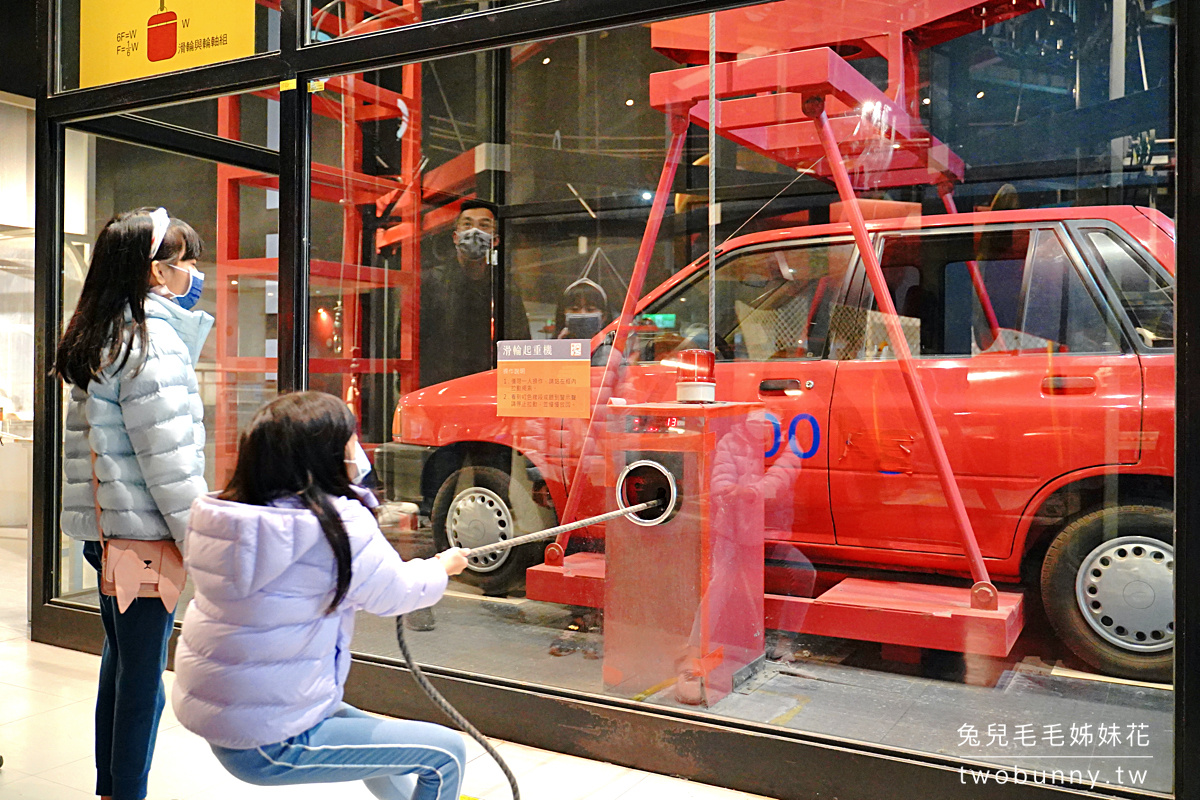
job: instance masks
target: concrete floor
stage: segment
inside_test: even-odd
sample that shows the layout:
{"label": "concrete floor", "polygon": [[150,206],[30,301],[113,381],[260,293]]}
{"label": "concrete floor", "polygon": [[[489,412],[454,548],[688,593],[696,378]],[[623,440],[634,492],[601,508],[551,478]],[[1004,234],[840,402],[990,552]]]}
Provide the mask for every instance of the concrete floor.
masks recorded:
{"label": "concrete floor", "polygon": [[[0,754],[5,760],[0,772],[0,799],[15,800],[94,800],[95,773],[92,752],[92,730],[99,657],[31,642],[28,637],[26,532],[0,529]],[[496,740],[492,742],[519,779],[523,798],[536,800],[770,800],[764,797]],[[204,741],[181,727],[168,705],[160,725],[147,800],[329,800],[369,800],[372,796],[361,783],[304,785],[291,787],[257,787],[237,781],[220,766]],[[464,736],[468,760],[462,800],[509,800],[511,794],[503,775],[478,744]],[[173,673],[164,675],[169,695]]]}
{"label": "concrete floor", "polygon": [[[741,689],[705,711],[714,716],[762,722],[815,734],[937,754],[974,763],[975,774],[964,770],[964,781],[1020,777],[1019,769],[1031,780],[1067,780],[1075,769],[1079,779],[1169,793],[1173,784],[1173,692],[1163,687],[1115,682],[1086,672],[1056,641],[1040,611],[1031,608],[1025,631],[1008,659],[942,654],[920,666],[884,660],[879,644],[768,631],[766,664],[763,671]],[[406,637],[419,663],[602,695],[603,627],[586,633],[566,630],[574,615],[570,608],[519,597],[487,598],[472,587],[456,583],[434,610],[436,625],[433,631],[410,631]],[[355,651],[399,660],[393,620],[360,614],[355,637]],[[428,548],[420,533],[403,535],[396,544],[403,554]],[[648,703],[679,707],[670,688],[641,699]]]}

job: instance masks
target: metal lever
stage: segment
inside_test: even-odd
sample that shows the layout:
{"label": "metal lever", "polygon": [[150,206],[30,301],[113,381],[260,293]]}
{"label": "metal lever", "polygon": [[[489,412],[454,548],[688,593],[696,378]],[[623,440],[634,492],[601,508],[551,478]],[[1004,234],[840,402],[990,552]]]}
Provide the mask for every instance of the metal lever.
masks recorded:
{"label": "metal lever", "polygon": [[665,500],[656,499],[614,511],[528,534],[511,539],[497,542],[468,550],[467,557],[477,557],[529,543],[554,538],[559,534],[620,517],[630,515],[663,505]]}

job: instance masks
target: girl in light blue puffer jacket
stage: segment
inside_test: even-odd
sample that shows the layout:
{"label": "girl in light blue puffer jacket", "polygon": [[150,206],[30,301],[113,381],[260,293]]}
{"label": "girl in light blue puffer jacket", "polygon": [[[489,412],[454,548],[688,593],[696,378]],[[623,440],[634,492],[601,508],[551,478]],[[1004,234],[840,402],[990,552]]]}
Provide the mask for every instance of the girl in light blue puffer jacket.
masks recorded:
{"label": "girl in light blue puffer jacket", "polygon": [[[99,571],[101,563],[100,528],[106,538],[182,541],[192,500],[205,493],[202,408],[194,366],[214,319],[206,313],[190,310],[200,295],[203,278],[194,265],[201,252],[201,240],[190,226],[159,209],[144,208],[114,216],[98,237],[79,301],[58,348],[55,370],[71,388],[65,436],[61,527],[70,538],[83,541],[84,557]],[[121,613],[115,597],[100,595],[99,603],[105,634],[96,709],[96,794],[116,800],[144,799],[157,728],[165,702],[162,678],[174,616],[159,598],[137,598]]]}
{"label": "girl in light blue puffer jacket", "polygon": [[372,511],[374,496],[350,484],[371,469],[355,437],[356,420],[344,402],[331,395],[306,392],[283,395],[259,409],[242,438],[233,479],[221,495],[202,497],[193,504],[185,560],[196,590],[187,611],[175,661],[174,712],[183,726],[208,740],[216,757],[232,774],[252,784],[273,785],[362,780],[376,797],[388,800],[458,800],[465,761],[463,737],[439,724],[372,717],[342,702],[356,611],[392,617],[434,605],[443,594],[449,577],[466,568],[465,550],[451,549],[432,559],[402,560],[380,531]]}

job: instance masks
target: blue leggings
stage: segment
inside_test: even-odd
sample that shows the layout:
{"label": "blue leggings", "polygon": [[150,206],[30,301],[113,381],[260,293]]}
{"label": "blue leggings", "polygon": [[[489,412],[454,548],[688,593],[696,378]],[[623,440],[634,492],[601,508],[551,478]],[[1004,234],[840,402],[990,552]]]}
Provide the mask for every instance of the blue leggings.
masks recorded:
{"label": "blue leggings", "polygon": [[[168,642],[172,632],[174,617],[158,598],[135,598],[123,614],[117,609],[117,598],[99,595],[101,617],[105,632],[95,712],[95,757],[97,772],[96,795],[110,796],[115,800],[140,800],[147,796],[147,784],[159,722],[165,703],[165,694],[161,676],[166,665]],[[84,556],[93,567],[100,571],[102,549],[99,541],[84,542]]]}
{"label": "blue leggings", "polygon": [[347,704],[343,704],[337,712],[303,733],[281,742],[250,749],[231,749],[211,745],[218,760],[232,775],[251,784],[271,786],[362,780],[373,795],[381,800],[458,800],[465,767],[465,746],[460,735],[445,727],[433,723],[379,718],[365,713]]}

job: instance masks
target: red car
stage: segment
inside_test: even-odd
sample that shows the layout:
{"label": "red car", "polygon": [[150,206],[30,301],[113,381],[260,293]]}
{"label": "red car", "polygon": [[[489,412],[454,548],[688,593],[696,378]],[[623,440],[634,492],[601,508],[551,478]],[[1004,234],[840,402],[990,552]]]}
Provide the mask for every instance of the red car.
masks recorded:
{"label": "red car", "polygon": [[[1174,225],[1155,209],[1096,207],[971,213],[872,221],[868,225],[989,572],[995,582],[1038,589],[1056,632],[1079,657],[1106,673],[1149,680],[1171,680],[1173,633],[1174,319]],[[967,563],[910,398],[894,360],[848,225],[830,224],[757,233],[730,241],[718,248],[716,303],[717,398],[764,403],[769,416],[766,467],[787,478],[767,501],[765,534],[768,564],[797,550],[820,571],[967,577]],[[497,417],[495,373],[486,372],[426,388],[400,398],[393,422],[393,443],[379,448],[376,463],[391,499],[416,502],[431,519],[437,544],[473,546],[555,524],[574,476],[588,421]],[[637,305],[638,322],[615,395],[631,402],[673,400],[676,371],[667,357],[683,348],[708,348],[708,265],[703,258],[652,291]],[[489,592],[507,592],[541,556],[543,544],[483,558],[466,574]],[[581,516],[612,509],[614,501],[601,464],[587,466]],[[581,543],[596,545],[603,531],[591,529]],[[592,342],[601,347],[612,326]]]}

